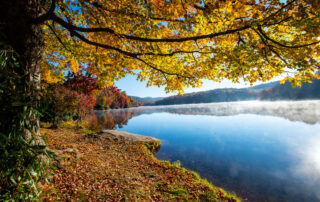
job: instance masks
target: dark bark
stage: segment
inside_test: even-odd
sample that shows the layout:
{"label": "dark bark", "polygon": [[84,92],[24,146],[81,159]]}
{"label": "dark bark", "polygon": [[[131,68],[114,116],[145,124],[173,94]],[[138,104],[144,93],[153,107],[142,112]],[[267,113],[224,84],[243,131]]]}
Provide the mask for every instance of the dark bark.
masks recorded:
{"label": "dark bark", "polygon": [[6,44],[12,47],[13,49],[19,56],[20,70],[15,71],[23,79],[27,81],[28,85],[25,86],[26,94],[30,96],[30,100],[35,100],[34,105],[37,105],[37,100],[39,99],[40,85],[40,70],[42,57],[43,41],[43,36],[41,24],[34,24],[33,20],[41,14],[41,3],[44,1],[38,0],[1,0],[0,5],[0,19],[1,23],[0,28]]}

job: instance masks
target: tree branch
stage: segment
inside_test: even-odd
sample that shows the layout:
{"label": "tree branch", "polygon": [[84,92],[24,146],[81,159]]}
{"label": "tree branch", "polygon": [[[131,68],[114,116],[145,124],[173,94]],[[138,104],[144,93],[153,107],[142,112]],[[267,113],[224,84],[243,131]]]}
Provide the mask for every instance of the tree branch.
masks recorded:
{"label": "tree branch", "polygon": [[155,53],[151,52],[143,53],[137,53],[137,55],[144,55],[148,56],[146,55],[153,56],[172,56],[176,54],[190,54],[195,53],[206,54],[210,54],[213,52],[209,52],[193,51],[174,51],[170,53]]}
{"label": "tree branch", "polygon": [[92,32],[105,32],[116,35],[117,36],[131,40],[139,41],[144,42],[183,42],[187,41],[203,39],[217,37],[217,36],[226,35],[234,33],[245,30],[251,27],[250,25],[246,25],[242,27],[234,29],[227,30],[222,32],[220,32],[204,35],[190,37],[176,38],[164,38],[160,39],[148,38],[143,38],[141,37],[122,34],[118,34],[113,30],[109,28],[91,28],[79,27],[65,21],[61,18],[56,15],[52,15],[50,18],[57,23],[71,31],[76,31],[89,33]]}
{"label": "tree branch", "polygon": [[265,21],[265,22],[277,15],[279,13],[285,8],[289,6],[295,2],[297,0],[293,0],[289,2],[283,6],[274,13],[265,18],[263,21]]}
{"label": "tree branch", "polygon": [[62,46],[68,51],[74,55],[74,53],[68,48],[67,47],[63,42],[62,40],[55,31],[53,27],[51,25],[47,24],[47,25],[57,39]]}
{"label": "tree branch", "polygon": [[295,45],[291,46],[283,44],[275,40],[270,38],[262,29],[261,26],[258,26],[258,30],[259,32],[265,39],[270,41],[282,47],[289,48],[301,48],[313,45],[320,43],[320,41],[313,42],[308,44],[299,45]]}
{"label": "tree branch", "polygon": [[49,10],[44,14],[34,19],[33,18],[33,23],[36,24],[40,24],[44,22],[49,19],[50,19],[50,15],[51,17],[54,13],[54,11],[56,7],[56,0],[52,0],[51,3]]}
{"label": "tree branch", "polygon": [[274,53],[279,59],[287,65],[288,65],[288,62],[283,58],[282,57],[277,51],[275,51],[273,47],[271,46],[273,45],[268,44],[268,43],[261,33],[258,31],[254,29],[253,29],[258,35],[264,44],[268,47],[269,47],[270,51]]}
{"label": "tree branch", "polygon": [[114,50],[125,55],[135,58],[139,55],[138,54],[125,51],[119,48],[111,46],[104,44],[99,43],[91,41],[77,32],[73,30],[70,30],[68,29],[71,34],[71,35],[75,36],[81,40],[82,41],[90,45],[97,46],[95,47],[100,47],[105,49]]}
{"label": "tree branch", "polygon": [[145,18],[147,17],[153,20],[165,21],[170,22],[181,22],[179,23],[185,22],[185,20],[179,19],[169,19],[160,17],[152,16],[145,16],[137,13],[129,12],[113,9],[111,10],[104,7],[100,4],[98,2],[94,2],[92,3],[88,1],[87,2],[96,8],[102,10],[104,10],[111,13],[121,14],[127,16],[132,17],[136,17]]}
{"label": "tree branch", "polygon": [[206,54],[210,54],[211,52],[192,51],[174,51],[170,53],[158,53],[148,52],[144,53],[134,52],[129,52],[116,47],[91,41],[82,35],[75,31],[69,30],[71,34],[71,35],[75,36],[85,43],[98,47],[104,48],[105,49],[114,50],[125,55],[136,58],[139,56],[173,56],[173,55],[182,53],[188,54],[195,53]]}
{"label": "tree branch", "polygon": [[164,74],[176,76],[179,76],[187,78],[191,78],[193,77],[188,77],[180,75],[180,74],[169,72],[164,71],[159,68],[158,68],[142,59],[138,57],[134,58],[142,62],[153,69],[160,72]]}
{"label": "tree branch", "polygon": [[[138,53],[140,54],[134,53],[132,53],[122,50],[118,48],[107,45],[102,44],[94,42],[91,41],[86,38],[80,34],[74,31],[69,31],[75,36],[81,40],[82,41],[88,44],[103,48],[105,49],[109,49],[114,50],[118,52],[133,58],[138,60],[142,62],[147,65],[153,69],[154,69],[162,73],[169,75],[181,76],[187,78],[192,78],[194,77],[183,76],[179,74],[175,73],[167,72],[160,69],[148,63],[139,57],[141,55],[145,55],[142,53]],[[168,54],[166,55],[172,55],[170,54],[172,53]],[[164,55],[163,53],[162,55]]]}

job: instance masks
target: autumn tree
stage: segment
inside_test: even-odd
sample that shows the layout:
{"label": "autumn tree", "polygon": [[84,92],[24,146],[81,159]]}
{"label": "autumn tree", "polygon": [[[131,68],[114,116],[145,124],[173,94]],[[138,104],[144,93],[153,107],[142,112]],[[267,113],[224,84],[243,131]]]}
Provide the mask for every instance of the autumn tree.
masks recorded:
{"label": "autumn tree", "polygon": [[87,68],[91,66],[89,64],[88,67],[80,66],[78,71],[74,73],[75,72],[68,72],[68,73],[65,79],[66,80],[63,85],[70,89],[74,90],[80,93],[82,93],[86,95],[92,95],[94,91],[99,89],[99,87],[97,83],[97,79],[95,75],[90,74],[87,72]]}
{"label": "autumn tree", "polygon": [[42,115],[41,120],[46,121],[52,122],[54,124],[55,128],[59,122],[75,118],[79,119],[83,119],[85,116],[93,113],[93,110],[96,103],[96,96],[100,89],[97,83],[97,79],[95,75],[89,74],[86,70],[90,65],[89,63],[88,65],[79,67],[79,71],[75,73],[70,72],[66,75],[62,84],[56,83],[51,83],[43,82],[42,87],[40,107],[40,111]]}
{"label": "autumn tree", "polygon": [[82,66],[80,66],[78,71],[76,73],[70,72],[69,72],[63,85],[67,88],[71,90],[76,91],[79,95],[77,111],[77,117],[80,119],[84,118],[87,115],[93,113],[93,110],[96,103],[96,93],[100,88],[98,85],[96,76],[89,73],[88,73],[87,69],[91,67],[93,65],[89,63],[86,67]]}
{"label": "autumn tree", "polygon": [[135,100],[131,97],[126,95],[127,94],[123,91],[114,86],[104,88],[97,93],[97,97],[96,108],[99,109],[119,108],[125,108],[141,106],[143,103],[140,102]]}
{"label": "autumn tree", "polygon": [[320,3],[316,0],[289,0],[285,1],[275,0],[243,0],[235,1],[227,0],[223,1],[219,0],[204,1],[194,0],[182,1],[138,0],[115,1],[101,0],[49,0],[45,1],[35,0],[13,0],[1,2],[2,29],[7,41],[21,56],[21,62],[23,67],[31,70],[34,76],[32,80],[35,86],[39,84],[40,67],[45,79],[50,79],[66,68],[76,73],[79,65],[88,63],[94,64],[88,71],[98,76],[98,82],[107,85],[127,74],[136,74],[139,81],[148,80],[147,85],[165,86],[167,91],[175,91],[182,92],[185,87],[197,87],[201,85],[201,79],[220,81],[225,78],[237,82],[242,79],[251,83],[258,81],[265,81],[284,73],[288,73],[288,79],[295,83],[312,79],[317,76],[314,71],[319,69],[319,11]]}
{"label": "autumn tree", "polygon": [[[19,69],[13,72],[26,93],[36,101],[31,106],[36,107],[40,86],[40,73],[45,80],[57,81],[65,68],[75,72],[81,64],[95,64],[87,72],[97,75],[99,85],[108,85],[127,74],[135,74],[140,81],[147,80],[147,85],[165,86],[166,91],[175,91],[182,92],[184,87],[200,87],[202,78],[217,81],[227,79],[237,82],[241,79],[248,82],[265,81],[281,74],[288,74],[287,79],[296,84],[319,76],[314,72],[319,69],[320,48],[319,43],[320,19],[320,4],[318,0],[207,0],[187,0],[164,1],[159,0],[2,0],[0,4],[1,51],[13,50],[18,57]],[[7,65],[7,71],[12,70],[17,66]],[[10,102],[6,101],[0,102],[11,106]],[[5,119],[16,117],[14,113]],[[20,107],[21,114],[25,108]],[[12,96],[13,100],[19,96]]]}

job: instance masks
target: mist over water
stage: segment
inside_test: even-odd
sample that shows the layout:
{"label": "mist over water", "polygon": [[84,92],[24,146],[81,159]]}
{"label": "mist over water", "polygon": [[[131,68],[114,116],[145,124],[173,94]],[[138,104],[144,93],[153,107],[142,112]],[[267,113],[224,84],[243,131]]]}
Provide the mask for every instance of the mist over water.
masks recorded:
{"label": "mist over water", "polygon": [[239,102],[179,105],[148,107],[141,107],[122,110],[97,111],[98,121],[106,128],[113,128],[139,134],[156,137],[162,141],[162,146],[156,157],[160,159],[175,161],[180,160],[183,167],[199,172],[202,177],[206,178],[214,184],[236,193],[241,197],[250,201],[320,201],[320,101],[292,101],[270,102],[248,101]]}

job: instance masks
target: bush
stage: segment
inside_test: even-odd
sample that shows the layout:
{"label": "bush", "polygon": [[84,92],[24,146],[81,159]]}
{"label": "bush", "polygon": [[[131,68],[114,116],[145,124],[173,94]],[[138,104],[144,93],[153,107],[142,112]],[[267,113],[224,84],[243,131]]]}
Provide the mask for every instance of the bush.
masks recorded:
{"label": "bush", "polygon": [[95,103],[95,99],[91,95],[87,95],[68,88],[60,84],[43,84],[43,91],[41,94],[41,98],[40,111],[42,115],[41,121],[49,122],[53,123],[53,126],[57,126],[60,122],[70,120],[78,119],[82,119],[86,116],[93,113],[93,108]]}
{"label": "bush", "polygon": [[70,90],[59,84],[44,84],[42,89],[40,107],[40,111],[42,115],[41,121],[51,122],[56,126],[60,122],[64,120],[68,120],[72,119],[77,116],[77,110],[79,103],[80,96],[77,92]]}
{"label": "bush", "polygon": [[46,154],[44,146],[38,145],[35,140],[39,131],[38,120],[39,114],[37,108],[38,100],[30,95],[30,88],[29,77],[30,73],[20,67],[19,56],[8,47],[1,43],[0,58],[0,110],[0,201],[23,201],[25,200],[30,201],[37,197],[40,193],[37,189],[36,185],[40,181],[45,170],[40,157],[41,154]]}

